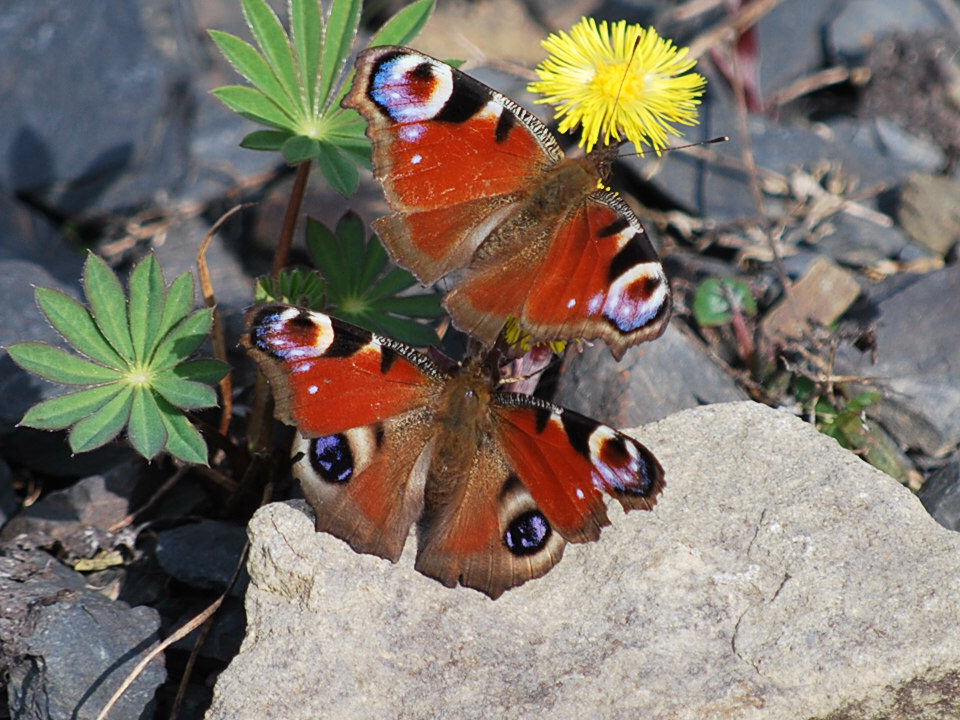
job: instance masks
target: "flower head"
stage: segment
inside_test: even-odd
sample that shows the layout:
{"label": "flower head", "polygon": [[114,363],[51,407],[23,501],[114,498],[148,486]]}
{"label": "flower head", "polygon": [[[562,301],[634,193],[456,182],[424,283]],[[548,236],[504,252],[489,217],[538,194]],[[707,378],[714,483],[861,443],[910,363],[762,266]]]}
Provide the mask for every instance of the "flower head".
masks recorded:
{"label": "flower head", "polygon": [[659,155],[667,143],[667,133],[679,135],[673,124],[694,125],[697,121],[697,109],[706,81],[702,75],[689,72],[697,61],[686,58],[687,48],[678,48],[669,40],[660,37],[652,27],[646,29],[620,21],[609,26],[605,20],[598,24],[591,18],[584,18],[568,33],[563,31],[549,36],[542,44],[549,54],[536,70],[540,80],[530,84],[529,91],[545,95],[536,102],[556,105],[555,117],[560,120],[559,131],[566,132],[582,124],[583,130],[580,143],[589,153],[599,141],[606,145],[626,139],[634,143],[642,154],[641,143],[646,143]]}

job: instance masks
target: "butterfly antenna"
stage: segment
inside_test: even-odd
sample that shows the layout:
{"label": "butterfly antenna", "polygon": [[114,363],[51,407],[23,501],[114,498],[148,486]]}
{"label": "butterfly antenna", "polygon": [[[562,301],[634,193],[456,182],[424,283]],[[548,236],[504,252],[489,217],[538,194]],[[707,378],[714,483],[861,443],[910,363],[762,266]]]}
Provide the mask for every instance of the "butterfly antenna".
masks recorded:
{"label": "butterfly antenna", "polygon": [[639,35],[635,40],[628,59],[623,71],[614,101],[610,106],[608,112],[611,120],[615,109],[619,104],[627,77],[631,66],[636,56],[640,41]]}

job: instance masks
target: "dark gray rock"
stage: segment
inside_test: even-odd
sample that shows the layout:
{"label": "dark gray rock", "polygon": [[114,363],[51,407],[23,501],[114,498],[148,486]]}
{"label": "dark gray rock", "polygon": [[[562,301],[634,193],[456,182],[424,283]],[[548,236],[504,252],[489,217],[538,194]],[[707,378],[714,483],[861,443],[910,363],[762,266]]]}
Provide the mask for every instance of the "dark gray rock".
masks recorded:
{"label": "dark gray rock", "polygon": [[7,3],[0,26],[0,107],[5,108],[0,123],[0,187],[28,194],[36,201],[67,216],[92,209],[110,210],[144,203],[160,191],[180,184],[187,170],[187,133],[192,101],[186,74],[176,64],[165,59],[157,49],[158,41],[145,30],[141,17],[147,6],[140,3],[107,4],[88,1],[64,3],[51,0],[26,3]]}
{"label": "dark gray rock", "polygon": [[924,506],[934,519],[943,526],[949,529],[960,531],[960,456],[953,456],[948,463],[934,472],[924,483],[919,492],[919,497]]}
{"label": "dark gray rock", "polygon": [[[243,527],[211,520],[204,521],[183,526],[159,533],[156,556],[163,570],[176,579],[193,587],[223,591],[238,566],[247,537]],[[237,583],[232,587],[231,594],[242,597],[249,579],[244,571]]]}
{"label": "dark gray rock", "polygon": [[821,38],[823,30],[835,12],[837,0],[806,0],[802,2],[780,2],[757,23],[760,42],[760,60],[759,65],[761,86],[766,96],[781,89],[787,84],[818,70],[823,66],[824,60]]}
{"label": "dark gray rock", "polygon": [[13,479],[9,465],[0,459],[0,528],[1,530],[16,511],[19,504],[13,489]]}
{"label": "dark gray rock", "polygon": [[[242,598],[227,597],[213,618],[213,624],[198,652],[203,657],[216,659],[227,663],[238,653],[246,627],[246,621]],[[181,615],[171,627],[179,627],[202,612],[211,603],[208,597],[187,604]],[[174,649],[191,652],[196,644],[199,635],[203,627],[196,629],[172,645]]]}
{"label": "dark gray rock", "polygon": [[[27,261],[43,266],[43,270],[53,276],[59,284],[75,293],[79,287],[84,254],[75,244],[68,241],[50,221],[33,209],[0,192],[0,261],[15,260]],[[32,307],[32,291],[20,296],[20,288],[30,288],[26,281],[4,271],[0,277],[4,294],[0,295],[7,304],[16,300],[22,302],[28,298]]]}
{"label": "dark gray rock", "polygon": [[831,55],[849,59],[859,59],[878,39],[895,34],[902,34],[949,27],[950,20],[936,2],[929,0],[904,0],[894,3],[879,3],[874,0],[846,0],[827,29],[825,36],[828,49]]}
{"label": "dark gray rock", "polygon": [[[146,607],[133,608],[85,588],[83,576],[68,569],[44,553],[15,551],[0,558],[0,627],[3,664],[9,674],[8,703],[12,717],[32,720],[93,719],[147,651],[158,642],[159,617],[155,611]],[[153,695],[166,676],[162,655],[150,663],[120,699],[109,716],[122,720],[153,718]]]}
{"label": "dark gray rock", "polygon": [[732,377],[726,374],[691,337],[671,324],[660,339],[631,349],[620,363],[614,360],[604,344],[600,343],[580,354],[570,353],[558,381],[555,402],[618,427],[631,427],[659,420],[677,411],[705,404],[747,399]]}
{"label": "dark gray rock", "polygon": [[956,352],[960,344],[960,324],[956,319],[956,310],[960,305],[960,264],[913,278],[892,278],[879,284],[868,294],[878,313],[875,324],[877,364],[871,364],[870,353],[863,354],[851,347],[842,347],[836,359],[839,373],[876,379],[884,397],[881,403],[871,407],[869,412],[882,422],[904,448],[917,448],[934,457],[943,456],[960,444],[960,355]]}

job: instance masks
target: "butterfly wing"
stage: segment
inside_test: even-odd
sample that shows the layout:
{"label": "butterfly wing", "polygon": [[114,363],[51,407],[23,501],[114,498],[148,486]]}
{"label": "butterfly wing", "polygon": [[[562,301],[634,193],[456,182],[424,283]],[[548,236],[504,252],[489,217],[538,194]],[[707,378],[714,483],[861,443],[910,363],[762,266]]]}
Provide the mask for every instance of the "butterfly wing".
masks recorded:
{"label": "butterfly wing", "polygon": [[618,360],[631,345],[658,337],[665,330],[671,311],[670,289],[661,264],[638,218],[618,194],[606,191],[590,194],[571,214],[556,224],[542,260],[531,267],[511,260],[479,264],[467,271],[460,284],[449,293],[444,302],[461,329],[491,343],[509,316],[518,316],[522,328],[538,340],[582,338],[604,340]]}
{"label": "butterfly wing", "polygon": [[412,524],[422,513],[425,470],[429,461],[431,440],[435,432],[432,407],[446,379],[426,357],[408,347],[325,315],[285,305],[273,304],[252,308],[247,315],[248,328],[242,342],[271,381],[278,418],[300,430],[296,443],[294,472],[316,514],[316,527],[348,542],[356,550],[397,561]]}
{"label": "butterfly wing", "polygon": [[457,484],[457,492],[432,491],[433,478],[428,479],[417,569],[451,587],[459,583],[479,590],[494,598],[510,588],[547,573],[560,559],[566,542],[584,542],[598,539],[602,527],[608,524],[604,495],[614,496],[626,510],[652,508],[664,486],[663,470],[652,454],[640,443],[609,427],[578,414],[525,395],[498,393],[492,395],[489,408],[490,436],[479,436],[475,460],[464,481]]}
{"label": "butterfly wing", "polygon": [[357,57],[355,81],[342,106],[355,109],[368,121],[367,133],[373,144],[374,170],[395,213],[377,221],[378,232],[395,261],[412,271],[424,284],[431,284],[454,269],[466,266],[491,229],[517,211],[517,203],[548,168],[560,162],[564,156],[553,136],[541,122],[504,96],[446,64],[407,48],[386,46],[367,49]]}

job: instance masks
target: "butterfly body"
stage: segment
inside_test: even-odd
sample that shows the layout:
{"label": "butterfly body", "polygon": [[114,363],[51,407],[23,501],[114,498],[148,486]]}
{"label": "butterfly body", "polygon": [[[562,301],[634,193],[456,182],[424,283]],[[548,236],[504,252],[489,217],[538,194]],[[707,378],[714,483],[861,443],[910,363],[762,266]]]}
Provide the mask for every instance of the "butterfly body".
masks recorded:
{"label": "butterfly body", "polygon": [[567,158],[551,133],[539,120],[504,96],[450,66],[405,47],[370,48],[358,55],[355,82],[342,104],[363,114],[373,146],[374,171],[394,212],[374,223],[392,258],[428,285],[449,275],[455,285],[443,301],[458,327],[490,346],[510,316],[518,317],[522,326],[537,339],[603,338],[617,358],[631,345],[657,337],[664,330],[670,314],[670,291],[659,260],[638,219],[619,195],[597,189],[612,160],[609,151],[578,158]]}
{"label": "butterfly body", "polygon": [[411,348],[327,316],[284,305],[268,305],[250,310],[244,344],[272,382],[278,417],[299,429],[294,470],[317,517],[317,528],[346,540],[357,551],[398,560],[413,524],[418,527],[417,569],[451,587],[459,583],[496,597],[509,588],[546,573],[561,557],[565,543],[595,540],[608,522],[603,495],[615,497],[626,510],[652,508],[663,485],[663,470],[652,454],[639,442],[589,418],[529,396],[498,391],[498,382],[484,362],[474,361],[450,374]]}

